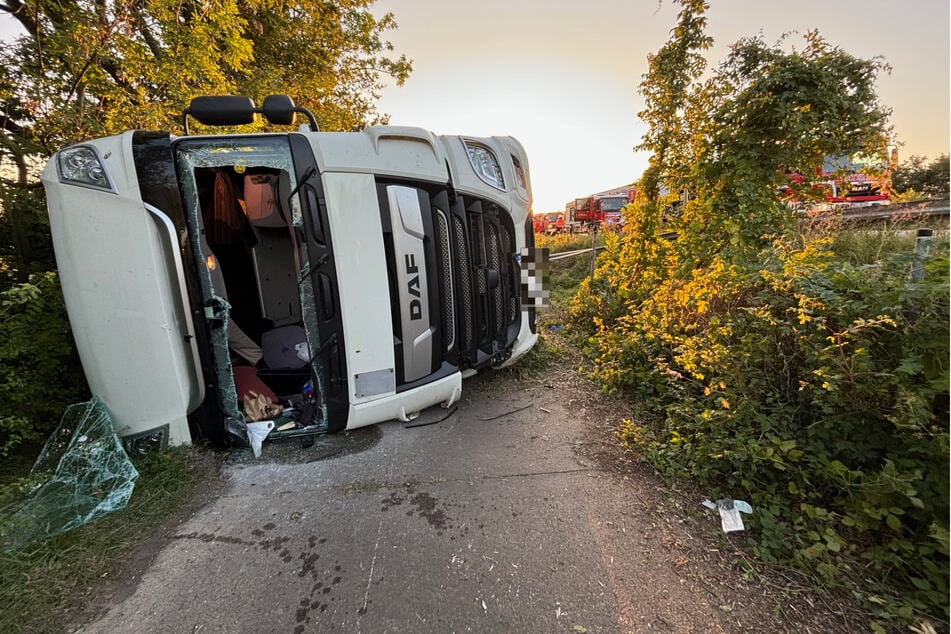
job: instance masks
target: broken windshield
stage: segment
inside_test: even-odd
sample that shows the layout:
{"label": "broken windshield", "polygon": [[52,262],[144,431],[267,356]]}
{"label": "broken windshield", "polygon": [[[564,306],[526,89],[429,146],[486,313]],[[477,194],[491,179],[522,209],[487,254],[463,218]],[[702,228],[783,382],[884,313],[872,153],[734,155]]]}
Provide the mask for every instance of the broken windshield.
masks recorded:
{"label": "broken windshield", "polygon": [[[303,218],[296,190],[298,176],[287,135],[256,135],[252,137],[199,137],[179,139],[176,145],[176,163],[188,222],[189,238],[195,246],[196,262],[209,320],[215,371],[222,408],[227,418],[243,421],[247,415],[241,411],[242,390],[236,387],[234,363],[252,365],[281,398],[299,396],[303,383],[312,377],[320,394],[323,390],[323,375],[313,352],[320,344],[313,289],[300,281],[307,276],[306,249],[300,250],[298,241],[303,232]],[[297,352],[289,358],[273,352],[277,347]]]}

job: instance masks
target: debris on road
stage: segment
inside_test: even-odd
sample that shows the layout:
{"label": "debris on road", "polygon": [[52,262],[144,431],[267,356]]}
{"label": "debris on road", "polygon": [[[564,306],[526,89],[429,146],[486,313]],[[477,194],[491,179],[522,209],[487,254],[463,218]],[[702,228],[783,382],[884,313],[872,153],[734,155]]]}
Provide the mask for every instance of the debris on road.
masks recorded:
{"label": "debris on road", "polygon": [[724,498],[713,502],[706,498],[701,504],[711,510],[718,509],[721,519],[721,525],[723,532],[745,531],[745,527],[739,513],[752,514],[752,508],[748,503],[742,500],[735,500],[728,498]]}
{"label": "debris on road", "polygon": [[527,409],[533,406],[530,404],[505,412],[501,413],[495,416],[479,418],[478,420],[483,422],[490,421],[505,417]]}
{"label": "debris on road", "polygon": [[19,551],[33,543],[74,529],[125,507],[132,493],[138,472],[129,459],[116,433],[112,419],[101,400],[95,398],[90,401],[68,406],[59,425],[44,446],[31,471],[31,476],[49,476],[46,480],[25,499],[12,503],[0,511],[0,548],[7,552]]}
{"label": "debris on road", "polygon": [[261,420],[263,421],[248,422],[247,427],[250,444],[255,458],[259,458],[261,454],[262,444],[264,440],[274,428],[275,425],[273,420]]}

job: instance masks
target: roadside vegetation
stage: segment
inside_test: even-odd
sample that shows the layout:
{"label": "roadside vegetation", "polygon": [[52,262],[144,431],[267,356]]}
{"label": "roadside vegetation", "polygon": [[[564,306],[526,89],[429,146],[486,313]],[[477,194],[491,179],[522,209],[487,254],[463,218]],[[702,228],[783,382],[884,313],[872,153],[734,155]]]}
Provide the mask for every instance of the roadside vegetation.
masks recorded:
{"label": "roadside vegetation", "polygon": [[[73,620],[96,606],[92,604],[101,585],[119,577],[129,563],[127,559],[132,547],[153,536],[157,526],[181,508],[188,498],[197,479],[215,477],[218,462],[213,454],[202,455],[199,449],[180,449],[134,457],[133,461],[140,474],[134,493],[127,507],[99,521],[34,545],[24,552],[0,552],[0,626],[2,632],[64,632]],[[23,486],[30,484],[18,475],[30,466],[28,461],[20,459],[6,462],[0,476],[0,506],[21,493]]]}
{"label": "roadside vegetation", "polygon": [[590,248],[593,243],[599,246],[603,246],[605,242],[604,233],[563,233],[548,234],[538,233],[535,237],[535,244],[536,248],[547,248],[551,254],[555,254],[564,252]]}
{"label": "roadside vegetation", "polygon": [[[778,193],[788,169],[812,175],[825,156],[865,156],[887,164],[888,110],[876,100],[875,81],[885,62],[857,59],[811,32],[792,50],[754,38],[739,41],[722,64],[708,72],[703,54],[709,47],[703,1],[682,0],[679,22],[666,45],[650,58],[650,69],[640,88],[647,106],[640,116],[650,126],[641,148],[652,152],[651,164],[638,185],[639,198],[626,210],[626,233],[608,237],[593,280],[583,282],[570,307],[573,326],[585,333],[592,375],[605,391],[629,394],[640,414],[625,422],[618,435],[639,457],[671,477],[690,477],[716,497],[747,499],[755,511],[747,520],[746,549],[762,561],[801,568],[820,585],[854,596],[867,611],[869,629],[882,631],[921,622],[948,623],[948,480],[949,294],[947,230],[939,231],[928,255],[915,254],[914,239],[879,230],[804,226]],[[664,223],[665,192],[679,192],[682,204]],[[815,192],[806,182],[796,195],[805,200]],[[673,242],[660,238],[661,231],[676,230]]]}
{"label": "roadside vegetation", "polygon": [[902,161],[892,176],[892,184],[895,191],[900,193],[900,200],[914,200],[935,197],[947,197],[951,184],[951,166],[948,154],[944,154],[930,161],[925,157],[918,155],[912,155],[907,160]]}

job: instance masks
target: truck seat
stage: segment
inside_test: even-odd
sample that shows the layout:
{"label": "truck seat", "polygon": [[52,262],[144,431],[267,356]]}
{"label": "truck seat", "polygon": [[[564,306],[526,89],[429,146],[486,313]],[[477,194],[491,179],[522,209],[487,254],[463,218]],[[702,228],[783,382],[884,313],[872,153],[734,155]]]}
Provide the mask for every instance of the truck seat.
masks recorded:
{"label": "truck seat", "polygon": [[244,197],[247,215],[257,240],[252,252],[262,316],[272,321],[276,327],[299,323],[301,319],[299,294],[297,281],[299,272],[296,244],[290,212],[287,208],[287,195],[279,193],[279,181],[286,181],[289,193],[289,179],[285,171],[280,177],[270,174],[245,175],[244,180]]}

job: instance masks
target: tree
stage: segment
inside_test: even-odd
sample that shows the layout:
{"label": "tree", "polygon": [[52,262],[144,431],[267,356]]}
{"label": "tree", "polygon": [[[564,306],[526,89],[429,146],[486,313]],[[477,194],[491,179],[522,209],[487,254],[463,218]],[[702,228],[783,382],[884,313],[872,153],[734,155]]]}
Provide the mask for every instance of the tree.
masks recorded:
{"label": "tree", "polygon": [[409,59],[395,55],[383,35],[397,26],[391,13],[377,19],[369,10],[374,0],[38,0],[0,0],[0,10],[14,17],[26,33],[0,46],[5,63],[0,72],[0,161],[15,165],[15,176],[4,178],[0,202],[17,253],[12,267],[21,282],[30,271],[53,266],[31,250],[33,217],[12,201],[37,186],[30,168],[56,149],[85,138],[116,133],[128,129],[168,129],[180,121],[180,112],[192,97],[203,94],[246,94],[258,100],[269,93],[286,93],[314,111],[324,129],[352,130],[386,118],[375,111],[375,103],[387,77],[402,85],[412,68]]}
{"label": "tree", "polygon": [[689,113],[694,116],[700,136],[682,177],[691,191],[691,201],[686,205],[680,227],[679,252],[690,264],[704,264],[717,254],[729,252],[730,261],[753,258],[774,236],[786,234],[795,224],[795,215],[776,191],[789,183],[787,172],[795,170],[807,177],[796,193],[806,198],[812,189],[810,175],[817,174],[827,156],[865,157],[886,165],[890,110],[879,103],[875,81],[879,73],[889,70],[882,59],[859,59],[825,41],[816,31],[805,33],[802,48],[785,51],[780,43],[768,46],[760,37],[745,38],[732,45],[729,55],[708,80],[695,88]]}
{"label": "tree", "polygon": [[910,190],[930,196],[947,196],[949,191],[949,154],[943,154],[928,163],[924,156],[913,155],[901,163],[899,167],[893,174],[892,178],[893,188],[900,193]]}

